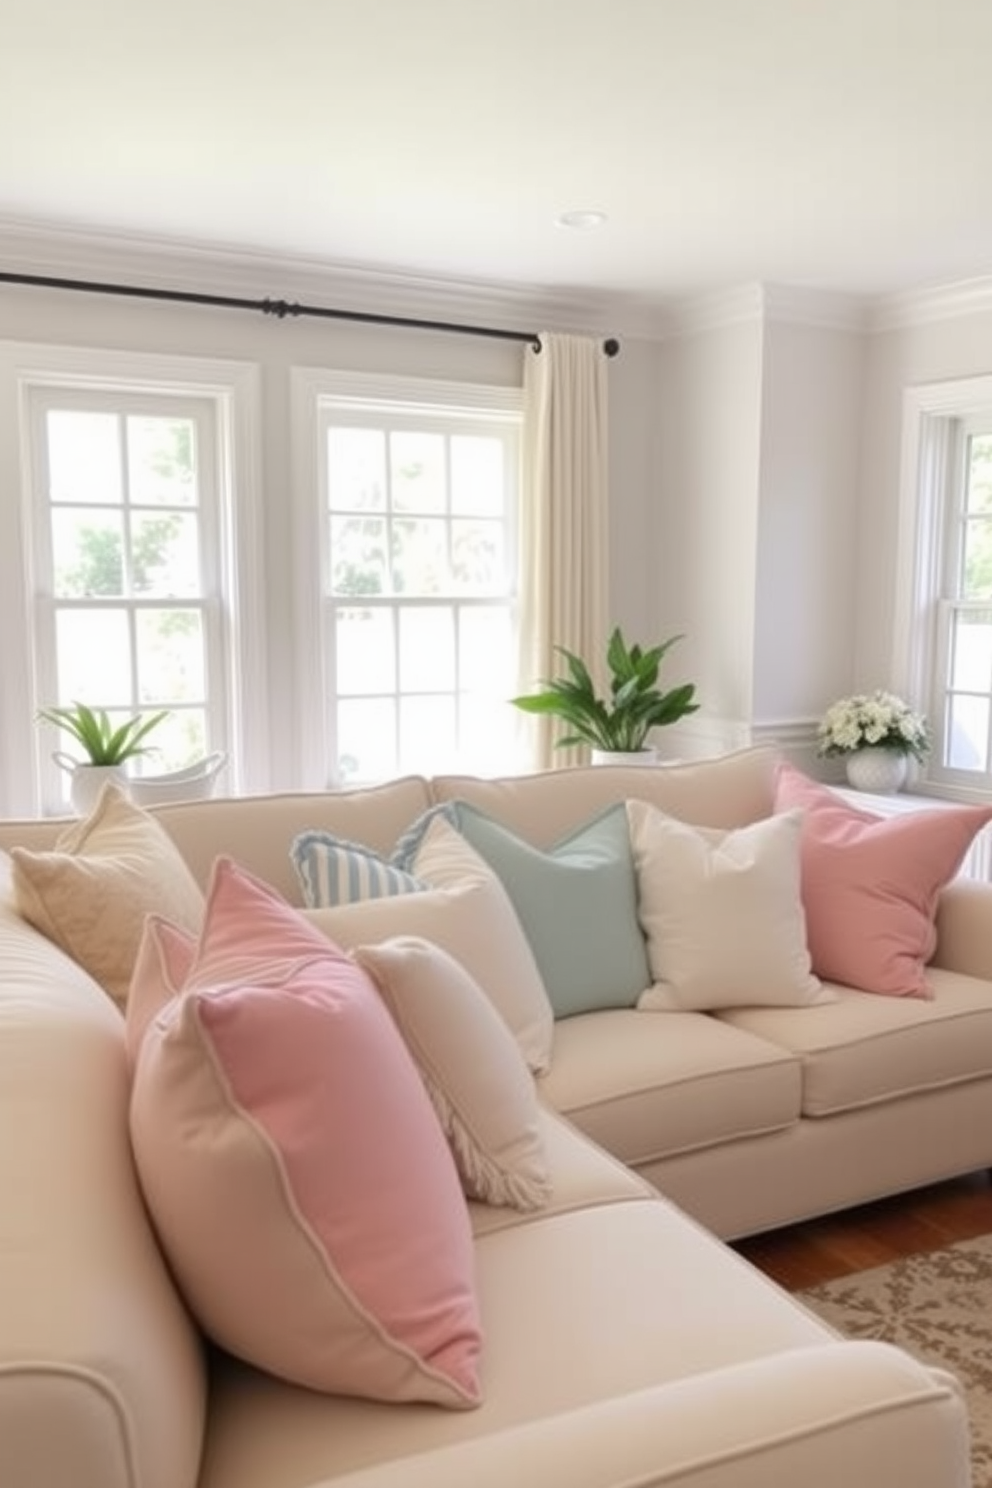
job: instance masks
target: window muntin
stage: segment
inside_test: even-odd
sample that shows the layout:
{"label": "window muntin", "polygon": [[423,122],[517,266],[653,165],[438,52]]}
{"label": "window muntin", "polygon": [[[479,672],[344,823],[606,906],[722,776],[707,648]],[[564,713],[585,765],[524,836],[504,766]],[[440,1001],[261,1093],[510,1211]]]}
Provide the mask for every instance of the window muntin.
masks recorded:
{"label": "window muntin", "polygon": [[406,773],[457,769],[482,772],[508,769],[519,752],[509,698],[515,690],[516,507],[518,482],[519,415],[463,406],[412,406],[409,394],[399,401],[321,398],[320,477],[325,534],[324,630],[328,670],[328,728],[334,780],[352,785]]}

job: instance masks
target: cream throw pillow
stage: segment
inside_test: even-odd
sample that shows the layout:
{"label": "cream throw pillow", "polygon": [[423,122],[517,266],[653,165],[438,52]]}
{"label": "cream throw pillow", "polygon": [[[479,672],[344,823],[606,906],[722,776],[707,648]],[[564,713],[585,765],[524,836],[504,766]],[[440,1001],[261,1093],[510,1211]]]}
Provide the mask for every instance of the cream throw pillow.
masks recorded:
{"label": "cream throw pillow", "polygon": [[429,887],[417,892],[360,900],[350,904],[307,910],[303,913],[341,946],[350,948],[400,935],[416,935],[436,943],[461,963],[490,999],[516,1039],[529,1068],[539,1074],[550,1067],[554,1025],[553,1012],[533,954],[505,888],[483,859],[442,816],[434,817],[426,829],[410,869]]}
{"label": "cream throw pillow", "polygon": [[476,982],[455,958],[422,937],[406,936],[356,948],[352,956],[374,981],[416,1063],[441,1126],[450,1144],[465,1192],[473,1198],[526,1211],[541,1208],[550,1199],[550,1176],[539,1128],[538,1107],[534,1081],[508,1028]]}
{"label": "cream throw pillow", "polygon": [[773,816],[743,828],[727,831],[692,827],[643,802],[631,800],[626,804],[638,881],[640,919],[647,939],[649,962],[654,984],[639,998],[639,1008],[657,1010],[702,1010],[742,1006],[802,1006],[836,999],[812,974],[801,893],[800,866],[801,811]]}
{"label": "cream throw pillow", "polygon": [[11,848],[16,905],[21,915],[80,964],[123,1008],[126,999],[147,913],[155,912],[194,934],[199,929],[204,909],[204,896],[177,848],[163,827],[114,784],[106,785],[91,813],[62,832],[51,852]]}

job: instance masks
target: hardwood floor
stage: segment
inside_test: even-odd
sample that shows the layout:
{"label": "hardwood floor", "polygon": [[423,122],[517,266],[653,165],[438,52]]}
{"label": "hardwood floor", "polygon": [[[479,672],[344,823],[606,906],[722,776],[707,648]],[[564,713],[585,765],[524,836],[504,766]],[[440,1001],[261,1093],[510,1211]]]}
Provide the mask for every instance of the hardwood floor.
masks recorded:
{"label": "hardwood floor", "polygon": [[937,1249],[961,1240],[992,1232],[992,1181],[982,1172],[735,1243],[735,1248],[756,1266],[789,1290],[799,1290],[846,1274],[884,1264],[908,1254]]}

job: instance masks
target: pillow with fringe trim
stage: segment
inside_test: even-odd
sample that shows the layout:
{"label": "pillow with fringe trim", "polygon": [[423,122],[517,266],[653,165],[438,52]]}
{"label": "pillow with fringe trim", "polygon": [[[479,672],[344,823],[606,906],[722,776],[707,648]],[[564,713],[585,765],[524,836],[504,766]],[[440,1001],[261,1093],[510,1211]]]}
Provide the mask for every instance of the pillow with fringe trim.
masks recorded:
{"label": "pillow with fringe trim", "polygon": [[544,1207],[551,1195],[551,1182],[540,1130],[535,1084],[512,1034],[479,985],[460,962],[442,948],[419,936],[401,936],[356,948],[351,955],[375,983],[418,1068],[440,1124],[449,1143],[466,1195],[484,1202],[529,1211]]}

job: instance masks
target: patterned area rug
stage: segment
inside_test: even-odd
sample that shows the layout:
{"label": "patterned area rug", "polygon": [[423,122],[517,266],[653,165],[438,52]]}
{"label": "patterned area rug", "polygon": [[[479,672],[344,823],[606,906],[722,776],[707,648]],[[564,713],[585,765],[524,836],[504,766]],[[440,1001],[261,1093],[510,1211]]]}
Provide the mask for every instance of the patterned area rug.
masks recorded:
{"label": "patterned area rug", "polygon": [[798,1293],[798,1298],[846,1336],[882,1340],[896,1344],[921,1361],[945,1368],[955,1374],[967,1392],[971,1423],[974,1488],[992,1488],[992,1236],[986,1236],[831,1281]]}

